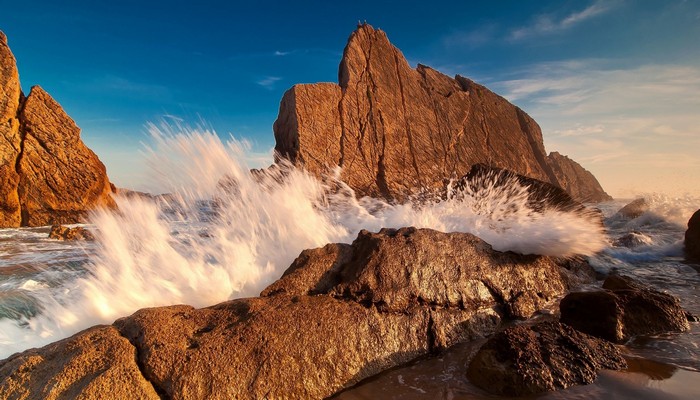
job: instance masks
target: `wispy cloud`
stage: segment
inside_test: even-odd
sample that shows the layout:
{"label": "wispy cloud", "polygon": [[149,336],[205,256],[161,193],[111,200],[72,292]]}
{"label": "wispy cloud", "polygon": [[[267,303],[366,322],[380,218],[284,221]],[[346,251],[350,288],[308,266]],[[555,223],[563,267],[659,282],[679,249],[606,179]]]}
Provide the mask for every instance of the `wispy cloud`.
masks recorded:
{"label": "wispy cloud", "polygon": [[280,51],[278,50],[274,52],[275,57],[276,56],[285,56],[290,54],[293,52],[287,51]]}
{"label": "wispy cloud", "polygon": [[156,99],[160,101],[169,100],[172,98],[172,91],[167,87],[162,85],[135,80],[113,75],[104,75],[82,84],[81,85],[92,91],[106,92],[131,97],[146,98],[151,100]]}
{"label": "wispy cloud", "polygon": [[[510,73],[505,79],[488,83],[490,87],[520,106],[535,118],[542,127],[547,149],[559,151],[570,156],[592,171],[614,195],[622,193],[625,185],[636,190],[659,191],[675,191],[684,190],[700,196],[700,157],[696,154],[700,146],[700,71],[700,67],[685,65],[639,65],[627,68],[615,67],[601,60],[571,60],[571,61],[536,64]],[[622,176],[623,169],[628,175]]]}
{"label": "wispy cloud", "polygon": [[471,49],[473,49],[484,46],[496,39],[498,32],[498,25],[491,23],[489,24],[485,24],[471,31],[457,31],[448,35],[443,38],[443,44],[448,47],[465,47]]}
{"label": "wispy cloud", "polygon": [[268,76],[260,80],[256,81],[257,84],[268,90],[273,90],[275,87],[276,83],[282,79],[281,77],[273,76]]}
{"label": "wispy cloud", "polygon": [[512,30],[509,38],[515,41],[535,36],[551,34],[563,31],[571,28],[576,25],[608,12],[612,8],[610,3],[599,0],[582,10],[574,12],[562,17],[557,18],[555,15],[549,14],[538,15],[529,25]]}

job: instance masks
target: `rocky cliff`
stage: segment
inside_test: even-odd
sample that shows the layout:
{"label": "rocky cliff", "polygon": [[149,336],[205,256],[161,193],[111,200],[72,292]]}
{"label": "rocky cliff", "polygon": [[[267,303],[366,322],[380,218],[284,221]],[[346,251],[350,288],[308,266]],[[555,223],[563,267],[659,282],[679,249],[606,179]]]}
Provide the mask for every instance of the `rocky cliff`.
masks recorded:
{"label": "rocky cliff", "polygon": [[[417,191],[439,187],[445,179],[461,176],[477,163],[503,168],[563,187],[577,200],[598,201],[609,198],[595,179],[579,179],[585,170],[572,161],[562,168],[561,177],[552,169],[559,164],[550,162],[546,154],[541,131],[536,122],[520,109],[481,85],[461,76],[451,78],[423,64],[412,70],[401,52],[390,43],[385,33],[366,24],[359,26],[349,39],[339,68],[339,84],[325,83],[296,85],[286,92],[281,101],[279,115],[274,125],[277,153],[281,156],[303,166],[317,176],[336,166],[342,167],[342,178],[361,195],[376,196],[402,202]],[[578,194],[599,193],[599,197],[579,198]]]}
{"label": "rocky cliff", "polygon": [[5,34],[0,34],[0,227],[37,226],[58,223],[73,223],[81,221],[88,210],[100,206],[114,207],[114,203],[111,197],[112,187],[107,177],[105,167],[94,153],[84,145],[80,138],[80,129],[55,100],[39,86],[34,86],[26,98],[22,93],[15,59],[8,46]]}

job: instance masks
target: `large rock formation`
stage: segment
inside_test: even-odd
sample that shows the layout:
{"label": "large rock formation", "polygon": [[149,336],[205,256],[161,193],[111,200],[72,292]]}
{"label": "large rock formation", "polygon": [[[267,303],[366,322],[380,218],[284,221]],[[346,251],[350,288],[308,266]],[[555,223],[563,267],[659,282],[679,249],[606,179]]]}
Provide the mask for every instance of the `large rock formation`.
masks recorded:
{"label": "large rock formation", "polygon": [[328,83],[296,85],[286,92],[281,102],[278,118],[274,125],[277,152],[280,156],[302,165],[317,176],[338,165],[343,168],[341,178],[360,194],[402,201],[423,189],[436,189],[446,179],[463,176],[476,162],[499,167],[563,187],[579,201],[597,201],[609,198],[594,178],[572,160],[546,156],[541,131],[536,122],[520,109],[484,87],[464,77],[451,78],[423,65],[412,70],[400,51],[390,44],[384,32],[365,24],[360,26],[349,38],[339,69],[339,85]]}
{"label": "large rock formation", "polygon": [[[107,327],[92,328],[59,343],[17,354],[0,363],[0,397],[97,398],[102,386],[110,398],[154,398],[154,392],[163,398],[176,399],[203,398],[325,398],[372,375],[459,342],[492,333],[503,317],[526,317],[566,291],[573,284],[591,278],[589,266],[546,257],[497,252],[481,240],[467,233],[442,233],[427,229],[406,228],[373,233],[362,231],[352,245],[332,244],[303,252],[279,281],[267,288],[261,297],[235,300],[204,309],[181,306],[144,309]],[[108,382],[120,382],[120,389],[110,392]],[[142,376],[134,376],[135,365]]]}
{"label": "large rock formation", "polygon": [[20,206],[18,192],[19,175],[17,171],[17,160],[21,150],[21,137],[19,131],[19,121],[17,117],[22,95],[19,81],[19,77],[16,65],[16,61],[7,44],[6,36],[0,31],[0,227],[20,226],[21,219]]}
{"label": "large rock formation", "polygon": [[100,206],[114,207],[114,203],[111,197],[112,187],[107,177],[105,168],[96,155],[84,145],[80,138],[80,129],[51,96],[38,86],[34,86],[27,97],[22,94],[15,60],[8,46],[4,35],[0,34],[0,121],[0,227],[37,226],[58,223],[74,223],[83,220],[87,210]]}
{"label": "large rock formation", "polygon": [[596,202],[612,200],[612,197],[607,194],[602,188],[593,174],[568,157],[556,152],[552,152],[547,156],[547,161],[558,181],[559,186],[568,192],[574,198],[581,202]]}

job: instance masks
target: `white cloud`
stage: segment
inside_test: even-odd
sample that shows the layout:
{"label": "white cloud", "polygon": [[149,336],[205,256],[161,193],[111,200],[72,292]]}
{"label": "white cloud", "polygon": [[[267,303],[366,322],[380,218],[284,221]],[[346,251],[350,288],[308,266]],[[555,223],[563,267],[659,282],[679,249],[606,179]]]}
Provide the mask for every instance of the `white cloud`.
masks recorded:
{"label": "white cloud", "polygon": [[611,9],[611,5],[600,0],[580,11],[572,13],[562,18],[557,18],[550,14],[538,15],[531,24],[526,26],[515,29],[511,31],[510,40],[520,40],[530,37],[555,33],[563,31],[583,22],[605,13]]}
{"label": "white cloud", "polygon": [[272,90],[275,88],[275,84],[283,78],[280,77],[272,76],[268,76],[256,82],[256,83],[261,86],[268,90]]}
{"label": "white cloud", "polygon": [[547,149],[567,154],[593,172],[609,192],[615,196],[632,189],[649,192],[688,192],[700,197],[700,78],[700,67],[685,65],[640,65],[629,68],[612,68],[599,60],[576,60],[532,65],[519,71],[511,71],[507,79],[488,83],[489,87],[520,106],[541,125]]}

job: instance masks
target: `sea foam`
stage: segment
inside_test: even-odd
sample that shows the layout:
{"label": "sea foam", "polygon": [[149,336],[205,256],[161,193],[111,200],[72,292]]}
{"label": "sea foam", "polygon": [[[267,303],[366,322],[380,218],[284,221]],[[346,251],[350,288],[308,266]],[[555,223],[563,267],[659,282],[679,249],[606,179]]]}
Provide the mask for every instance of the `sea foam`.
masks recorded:
{"label": "sea foam", "polygon": [[591,255],[603,249],[608,242],[599,221],[586,215],[549,209],[537,213],[528,207],[526,189],[514,181],[510,186],[492,186],[479,192],[415,204],[391,204],[377,199],[357,198],[350,189],[332,175],[321,181],[301,170],[283,163],[266,173],[251,173],[244,161],[246,145],[234,139],[224,142],[210,129],[187,129],[150,125],[154,146],[147,151],[154,190],[171,193],[156,201],[133,196],[116,198],[120,211],[99,210],[91,215],[91,222],[96,232],[97,246],[89,252],[85,270],[75,278],[53,287],[33,285],[30,293],[36,301],[40,313],[15,320],[0,319],[0,358],[33,346],[39,346],[62,338],[95,324],[108,323],[144,307],[184,304],[202,307],[238,297],[257,296],[261,290],[280,276],[302,250],[321,246],[330,242],[352,242],[361,228],[376,231],[384,227],[412,226],[450,232],[466,232],[478,235],[497,250],[556,256]]}

